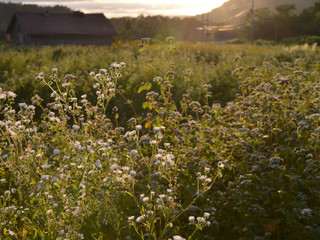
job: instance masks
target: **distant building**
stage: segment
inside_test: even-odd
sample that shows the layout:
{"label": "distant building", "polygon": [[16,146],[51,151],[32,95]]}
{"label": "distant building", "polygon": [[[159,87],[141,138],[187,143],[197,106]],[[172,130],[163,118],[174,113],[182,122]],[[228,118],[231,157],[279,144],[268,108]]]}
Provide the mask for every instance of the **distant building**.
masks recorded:
{"label": "distant building", "polygon": [[116,31],[108,19],[102,14],[85,14],[81,12],[76,12],[69,14],[51,14],[47,12],[37,13],[19,12],[21,13],[15,13],[12,18],[7,29],[7,37],[6,35],[7,42],[13,45],[58,45],[62,44],[87,45],[108,45],[112,44],[114,36],[116,35]]}

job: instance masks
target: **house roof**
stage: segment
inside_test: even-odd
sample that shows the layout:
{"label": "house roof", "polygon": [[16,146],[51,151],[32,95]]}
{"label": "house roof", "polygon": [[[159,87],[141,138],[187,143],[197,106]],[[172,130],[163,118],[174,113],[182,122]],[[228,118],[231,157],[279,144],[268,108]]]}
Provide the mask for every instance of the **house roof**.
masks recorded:
{"label": "house roof", "polygon": [[8,27],[7,31],[9,34],[12,30],[17,20],[20,25],[21,31],[26,34],[33,35],[93,35],[98,36],[111,35],[116,34],[116,31],[108,19],[102,14],[85,14],[80,12],[76,12],[69,14],[49,14],[48,12],[40,13],[19,12],[14,14]]}

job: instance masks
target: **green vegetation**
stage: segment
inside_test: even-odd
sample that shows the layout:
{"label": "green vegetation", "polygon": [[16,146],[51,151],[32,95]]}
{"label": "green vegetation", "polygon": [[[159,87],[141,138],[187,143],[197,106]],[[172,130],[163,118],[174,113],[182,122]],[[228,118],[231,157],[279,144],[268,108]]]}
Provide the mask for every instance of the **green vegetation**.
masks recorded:
{"label": "green vegetation", "polygon": [[0,239],[7,239],[208,239],[318,239],[320,235],[320,184],[320,61],[319,47],[306,45],[289,47],[279,46],[260,46],[175,43],[173,38],[167,38],[167,43],[151,43],[146,39],[128,44],[116,44],[111,47],[85,47],[1,48],[0,71]]}
{"label": "green vegetation", "polygon": [[[295,5],[293,4],[280,5],[276,7],[275,12],[265,8],[255,10],[254,17],[254,35],[255,39],[273,40],[274,41],[294,44],[309,43],[307,44],[319,43],[320,27],[320,19],[319,15],[320,11],[320,2],[316,2],[312,7],[304,9],[300,14],[295,14]],[[250,14],[243,19],[247,26],[241,29],[240,32],[244,38],[248,39],[250,30],[251,16]]]}

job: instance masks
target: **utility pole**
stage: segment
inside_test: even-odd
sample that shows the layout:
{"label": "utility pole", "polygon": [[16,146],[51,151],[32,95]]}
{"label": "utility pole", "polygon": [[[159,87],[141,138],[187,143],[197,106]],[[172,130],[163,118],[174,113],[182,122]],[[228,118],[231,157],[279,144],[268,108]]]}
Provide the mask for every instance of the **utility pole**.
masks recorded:
{"label": "utility pole", "polygon": [[254,28],[253,30],[254,20],[254,0],[252,0],[251,16],[251,26],[250,41],[251,45],[253,45],[253,32]]}
{"label": "utility pole", "polygon": [[202,14],[202,42],[204,42],[204,37],[205,33],[204,26],[204,14]]}

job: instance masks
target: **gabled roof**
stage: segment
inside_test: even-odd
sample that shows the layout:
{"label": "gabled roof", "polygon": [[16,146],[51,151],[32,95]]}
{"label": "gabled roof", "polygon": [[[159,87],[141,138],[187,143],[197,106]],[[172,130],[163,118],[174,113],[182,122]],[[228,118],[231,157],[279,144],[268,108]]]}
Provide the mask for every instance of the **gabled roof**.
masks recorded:
{"label": "gabled roof", "polygon": [[102,14],[85,14],[80,12],[76,12],[69,14],[49,14],[48,12],[40,13],[35,13],[19,12],[14,14],[8,27],[7,33],[11,32],[17,20],[20,25],[22,33],[23,32],[30,35],[91,35],[100,36],[111,35],[116,34],[116,31],[108,19]]}

